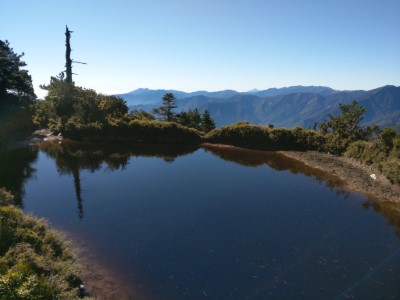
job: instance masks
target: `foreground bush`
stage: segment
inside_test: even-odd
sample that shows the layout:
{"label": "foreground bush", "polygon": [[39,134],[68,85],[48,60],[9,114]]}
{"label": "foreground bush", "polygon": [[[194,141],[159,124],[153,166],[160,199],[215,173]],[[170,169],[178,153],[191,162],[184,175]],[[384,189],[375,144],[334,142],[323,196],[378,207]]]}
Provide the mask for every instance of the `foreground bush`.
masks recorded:
{"label": "foreground bush", "polygon": [[68,244],[60,238],[59,234],[49,229],[45,221],[26,215],[19,209],[11,205],[6,205],[12,200],[12,196],[3,189],[0,189],[0,199],[2,204],[0,211],[0,299],[79,299],[79,286],[82,282],[80,269],[76,263],[75,258],[69,249]]}

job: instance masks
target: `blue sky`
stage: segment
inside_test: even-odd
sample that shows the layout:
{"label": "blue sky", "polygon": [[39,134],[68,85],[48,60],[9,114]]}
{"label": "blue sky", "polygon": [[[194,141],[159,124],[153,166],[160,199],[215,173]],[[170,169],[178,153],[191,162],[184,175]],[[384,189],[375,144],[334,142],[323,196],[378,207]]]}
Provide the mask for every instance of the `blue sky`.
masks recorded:
{"label": "blue sky", "polygon": [[309,0],[202,0],[90,1],[2,0],[0,15],[0,39],[7,39],[17,53],[25,52],[24,60],[33,79],[35,90],[39,96],[43,95],[38,86],[49,82],[50,77],[59,74],[65,67],[65,24],[73,31],[71,42],[73,59],[85,62],[89,65],[75,65],[74,72],[80,74],[74,77],[75,84],[106,93],[121,93],[144,87],[155,89],[176,89],[185,91],[234,89],[240,91],[297,85],[323,85],[338,89],[371,89],[388,84],[400,85],[400,0],[337,0],[333,1]]}

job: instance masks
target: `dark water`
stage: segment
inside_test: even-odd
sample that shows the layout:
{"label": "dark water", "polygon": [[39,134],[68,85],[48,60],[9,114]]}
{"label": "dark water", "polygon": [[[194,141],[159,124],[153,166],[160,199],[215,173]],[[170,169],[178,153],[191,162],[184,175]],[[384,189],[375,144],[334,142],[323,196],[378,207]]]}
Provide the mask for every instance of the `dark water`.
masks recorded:
{"label": "dark water", "polygon": [[[202,148],[137,147],[131,146],[121,147],[69,144],[41,146],[38,150],[30,150],[29,174],[23,177],[24,171],[17,172],[24,181],[21,203],[26,211],[48,219],[53,226],[69,232],[96,254],[100,262],[111,267],[131,285],[137,287],[151,299],[352,299],[400,299],[400,263],[399,222],[398,216],[370,201],[366,196],[348,191],[340,180],[277,154],[238,149]],[[0,174],[0,179],[5,180],[7,175],[4,167]],[[3,164],[8,161],[3,155]]]}

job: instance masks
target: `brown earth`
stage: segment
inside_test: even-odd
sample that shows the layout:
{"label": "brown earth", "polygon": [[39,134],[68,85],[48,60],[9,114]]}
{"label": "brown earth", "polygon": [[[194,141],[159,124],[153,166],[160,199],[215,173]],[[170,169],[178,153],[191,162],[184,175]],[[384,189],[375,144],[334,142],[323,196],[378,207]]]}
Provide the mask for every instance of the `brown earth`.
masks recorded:
{"label": "brown earth", "polygon": [[[392,202],[396,204],[400,207],[400,186],[393,184],[382,174],[377,170],[369,166],[367,166],[353,159],[341,156],[311,151],[304,152],[286,151],[279,151],[284,155],[296,159],[314,168],[317,168],[335,175],[346,181],[351,189],[364,193],[378,200],[386,202]],[[376,179],[371,178],[371,174],[375,174]]]}

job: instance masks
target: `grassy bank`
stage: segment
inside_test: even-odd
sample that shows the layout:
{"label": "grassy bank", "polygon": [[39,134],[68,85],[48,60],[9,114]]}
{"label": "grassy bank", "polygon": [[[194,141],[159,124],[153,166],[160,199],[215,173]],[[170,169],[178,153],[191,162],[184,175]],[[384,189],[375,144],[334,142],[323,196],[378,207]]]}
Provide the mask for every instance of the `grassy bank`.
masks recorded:
{"label": "grassy bank", "polygon": [[212,130],[204,138],[204,142],[224,144],[254,149],[274,151],[284,150],[297,151],[305,151],[309,150],[342,155],[353,158],[367,165],[372,165],[385,175],[392,183],[400,185],[400,137],[395,133],[387,134],[388,130],[384,130],[376,137],[368,141],[352,141],[331,133],[324,134],[320,131],[314,130],[310,130],[298,127],[290,129],[282,128],[271,128],[266,126],[252,125],[245,122],[241,122],[226,126]]}
{"label": "grassy bank", "polygon": [[77,264],[67,242],[63,240],[57,232],[49,228],[45,221],[25,214],[19,209],[9,204],[13,201],[13,196],[3,189],[0,190],[0,299],[79,299],[79,286],[82,282],[81,277],[81,269]]}

